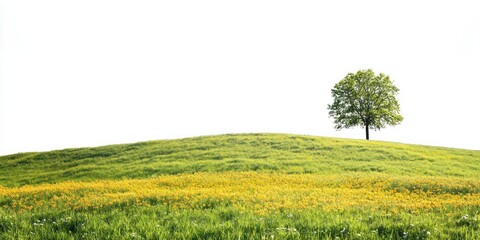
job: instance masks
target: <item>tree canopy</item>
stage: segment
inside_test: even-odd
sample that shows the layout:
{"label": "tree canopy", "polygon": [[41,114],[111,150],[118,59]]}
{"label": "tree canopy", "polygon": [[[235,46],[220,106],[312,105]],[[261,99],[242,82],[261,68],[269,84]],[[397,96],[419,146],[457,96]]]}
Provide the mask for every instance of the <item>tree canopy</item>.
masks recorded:
{"label": "tree canopy", "polygon": [[332,96],[334,99],[333,103],[328,105],[329,115],[334,118],[335,128],[338,130],[358,126],[364,127],[366,132],[366,139],[369,140],[369,129],[378,130],[388,125],[397,125],[404,119],[400,114],[400,107],[396,97],[399,90],[393,83],[388,75],[381,73],[377,75],[370,69],[367,70],[360,70],[356,73],[348,73],[347,76],[338,82],[331,91]]}

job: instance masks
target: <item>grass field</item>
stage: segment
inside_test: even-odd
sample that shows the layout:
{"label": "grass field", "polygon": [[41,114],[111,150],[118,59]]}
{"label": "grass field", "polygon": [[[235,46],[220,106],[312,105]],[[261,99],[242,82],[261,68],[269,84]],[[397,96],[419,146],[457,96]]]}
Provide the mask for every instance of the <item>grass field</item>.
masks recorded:
{"label": "grass field", "polygon": [[0,239],[313,239],[480,239],[480,151],[475,151],[380,142],[278,134],[242,134],[202,137],[107,146],[95,148],[70,149],[41,153],[24,153],[0,157]]}

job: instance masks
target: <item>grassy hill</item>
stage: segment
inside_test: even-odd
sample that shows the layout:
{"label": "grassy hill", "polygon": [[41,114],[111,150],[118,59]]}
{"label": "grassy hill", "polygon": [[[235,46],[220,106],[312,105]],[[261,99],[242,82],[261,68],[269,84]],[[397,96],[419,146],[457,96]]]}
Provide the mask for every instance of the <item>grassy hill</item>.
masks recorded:
{"label": "grassy hill", "polygon": [[148,178],[165,175],[185,173],[206,172],[251,171],[285,173],[291,174],[296,173],[331,174],[358,172],[376,172],[391,175],[408,176],[477,177],[480,170],[480,151],[465,150],[383,142],[280,134],[237,134],[229,135],[210,136],[170,140],[153,141],[130,144],[105,146],[92,148],[78,148],[36,153],[22,153],[0,157],[0,185],[9,187],[45,183],[54,183],[68,180],[85,181],[104,179],[129,179]]}
{"label": "grassy hill", "polygon": [[38,153],[23,153],[0,157],[0,239],[353,239],[357,240],[376,239],[480,239],[480,151],[474,151],[383,142],[280,134],[237,134],[156,141],[91,148],[69,149]]}

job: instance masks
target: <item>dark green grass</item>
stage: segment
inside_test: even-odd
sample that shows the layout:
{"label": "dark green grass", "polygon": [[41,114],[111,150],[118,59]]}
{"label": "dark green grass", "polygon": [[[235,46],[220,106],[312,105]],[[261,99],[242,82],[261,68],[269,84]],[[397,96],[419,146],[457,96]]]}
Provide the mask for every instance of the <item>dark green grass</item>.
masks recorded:
{"label": "dark green grass", "polygon": [[163,205],[150,206],[110,207],[99,209],[76,211],[56,209],[42,209],[21,213],[0,209],[0,239],[189,239],[480,239],[479,207],[444,209],[440,211],[413,213],[364,212],[360,208],[337,212],[326,212],[319,210],[311,210],[307,212],[289,211],[280,211],[266,215],[260,215],[249,212],[242,212],[232,207],[222,206],[209,209],[183,210],[171,209]]}
{"label": "dark green grass", "polygon": [[388,174],[414,176],[438,176],[477,177],[480,170],[480,151],[466,150],[382,142],[280,134],[238,134],[230,135],[211,136],[171,140],[154,141],[120,145],[115,145],[92,148],[69,149],[37,153],[22,153],[0,157],[0,186],[19,186],[28,184],[51,183],[69,180],[80,180],[85,181],[103,179],[146,178],[171,174],[202,172],[243,171],[257,171],[295,173],[335,174],[349,172],[379,172]]}

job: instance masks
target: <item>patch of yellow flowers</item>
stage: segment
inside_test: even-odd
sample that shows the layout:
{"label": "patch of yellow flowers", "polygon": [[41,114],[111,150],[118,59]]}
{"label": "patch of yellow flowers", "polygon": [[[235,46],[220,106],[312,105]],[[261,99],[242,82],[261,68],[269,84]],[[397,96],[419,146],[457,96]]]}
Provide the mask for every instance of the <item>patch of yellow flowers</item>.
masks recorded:
{"label": "patch of yellow flowers", "polygon": [[67,182],[8,188],[0,186],[0,207],[18,210],[30,210],[35,208],[46,207],[70,209],[88,209],[120,205],[150,205],[161,204],[184,209],[208,208],[220,205],[232,206],[245,211],[251,210],[261,214],[286,209],[304,210],[315,209],[330,211],[356,208],[361,209],[397,211],[408,210],[414,211],[435,209],[453,206],[480,206],[480,180],[476,179],[425,177],[421,178],[383,175],[364,175],[360,174],[346,175],[321,175],[242,172],[227,172],[225,173],[201,173],[165,176],[151,179],[107,180],[88,182]]}

